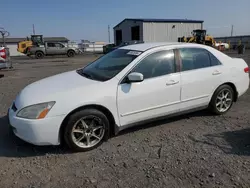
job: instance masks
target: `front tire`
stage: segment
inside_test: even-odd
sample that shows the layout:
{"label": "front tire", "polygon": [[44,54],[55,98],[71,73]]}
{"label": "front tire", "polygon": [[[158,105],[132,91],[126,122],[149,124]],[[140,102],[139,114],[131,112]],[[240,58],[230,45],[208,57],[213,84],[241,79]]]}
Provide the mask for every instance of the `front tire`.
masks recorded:
{"label": "front tire", "polygon": [[88,151],[93,149],[96,148],[101,145],[104,140],[108,138],[109,134],[109,121],[105,115],[101,112],[99,110],[93,109],[85,109],[75,113],[70,116],[69,120],[66,125],[64,132],[64,140],[68,147],[74,151],[81,152]]}
{"label": "front tire", "polygon": [[212,99],[211,99],[209,107],[212,112],[218,115],[220,115],[224,114],[229,111],[232,106],[234,98],[235,93],[234,92],[231,86],[227,85],[223,85],[218,88],[217,89],[214,93]]}

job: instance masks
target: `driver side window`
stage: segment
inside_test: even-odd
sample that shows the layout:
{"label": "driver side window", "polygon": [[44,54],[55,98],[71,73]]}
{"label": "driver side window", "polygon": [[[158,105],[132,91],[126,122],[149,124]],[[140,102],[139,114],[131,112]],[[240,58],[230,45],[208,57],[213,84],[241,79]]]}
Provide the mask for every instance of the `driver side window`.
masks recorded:
{"label": "driver side window", "polygon": [[131,72],[137,72],[143,74],[144,78],[145,79],[152,78],[169,74],[176,72],[175,61],[174,51],[172,50],[164,50],[162,51],[156,52],[152,54],[151,54],[142,60]]}

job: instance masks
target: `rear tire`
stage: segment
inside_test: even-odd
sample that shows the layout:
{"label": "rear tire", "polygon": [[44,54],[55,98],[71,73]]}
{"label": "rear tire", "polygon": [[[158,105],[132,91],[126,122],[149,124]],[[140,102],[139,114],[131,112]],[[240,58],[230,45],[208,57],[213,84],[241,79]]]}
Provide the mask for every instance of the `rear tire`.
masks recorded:
{"label": "rear tire", "polygon": [[67,56],[70,57],[74,57],[75,56],[75,52],[73,50],[69,50],[67,53]]}
{"label": "rear tire", "polygon": [[36,52],[35,55],[36,59],[42,59],[44,57],[44,53],[40,51]]}
{"label": "rear tire", "polygon": [[234,91],[231,86],[227,85],[223,85],[216,89],[216,90],[213,95],[211,100],[209,106],[210,111],[214,113],[215,114],[220,115],[224,114],[229,111],[233,104],[235,94]]}
{"label": "rear tire", "polygon": [[109,138],[109,133],[110,127],[108,118],[101,111],[94,109],[85,109],[80,111],[79,111],[71,115],[68,121],[64,130],[64,140],[67,146],[72,150],[78,152],[82,152],[91,150],[98,147],[99,146],[103,143],[103,141]]}

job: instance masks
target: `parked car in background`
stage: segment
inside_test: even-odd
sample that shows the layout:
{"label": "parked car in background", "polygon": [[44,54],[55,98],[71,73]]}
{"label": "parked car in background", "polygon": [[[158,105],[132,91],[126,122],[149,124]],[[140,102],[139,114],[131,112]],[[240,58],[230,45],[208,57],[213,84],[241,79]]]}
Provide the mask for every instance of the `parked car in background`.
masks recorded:
{"label": "parked car in background", "polygon": [[134,41],[127,41],[123,42],[117,46],[114,45],[116,44],[112,44],[106,47],[103,48],[105,48],[104,53],[105,54],[110,52],[118,48],[129,45],[136,44],[145,43],[142,41],[132,40]]}
{"label": "parked car in background", "polygon": [[112,48],[115,47],[115,44],[108,44],[104,46],[103,47],[103,53],[105,54],[111,51]]}
{"label": "parked car in background", "polygon": [[229,50],[230,48],[229,44],[227,43],[222,43],[224,42],[217,43],[216,41],[215,46],[216,48],[220,48],[219,47],[223,49],[224,50]]}
{"label": "parked car in background", "polygon": [[29,85],[20,92],[9,109],[8,116],[10,124],[15,135],[28,142],[37,145],[57,145],[64,142],[72,149],[78,151],[87,151],[98,146],[111,135],[131,126],[140,124],[160,118],[203,109],[208,109],[215,114],[219,115],[227,112],[236,100],[246,92],[249,86],[249,67],[242,58],[232,58],[221,52],[209,46],[187,43],[145,43],[125,46],[106,54],[83,68],[53,76],[36,82]]}
{"label": "parked car in background", "polygon": [[0,69],[11,68],[12,68],[11,60],[10,57],[9,48],[5,47],[0,47]]}
{"label": "parked car in background", "polygon": [[36,58],[39,59],[43,58],[45,56],[62,55],[66,55],[69,57],[73,57],[78,51],[79,50],[75,47],[71,46],[69,47],[62,43],[58,42],[45,42],[44,45],[37,46],[33,46],[28,48],[27,53],[28,56],[35,55]]}

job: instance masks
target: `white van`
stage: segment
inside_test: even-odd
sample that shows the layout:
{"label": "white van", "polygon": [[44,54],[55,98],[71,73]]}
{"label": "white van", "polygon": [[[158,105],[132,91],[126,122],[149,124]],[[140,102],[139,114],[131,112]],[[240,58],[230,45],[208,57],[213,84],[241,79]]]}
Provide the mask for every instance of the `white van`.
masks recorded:
{"label": "white van", "polygon": [[12,64],[10,58],[9,48],[5,47],[0,47],[0,69],[11,68],[12,68]]}

